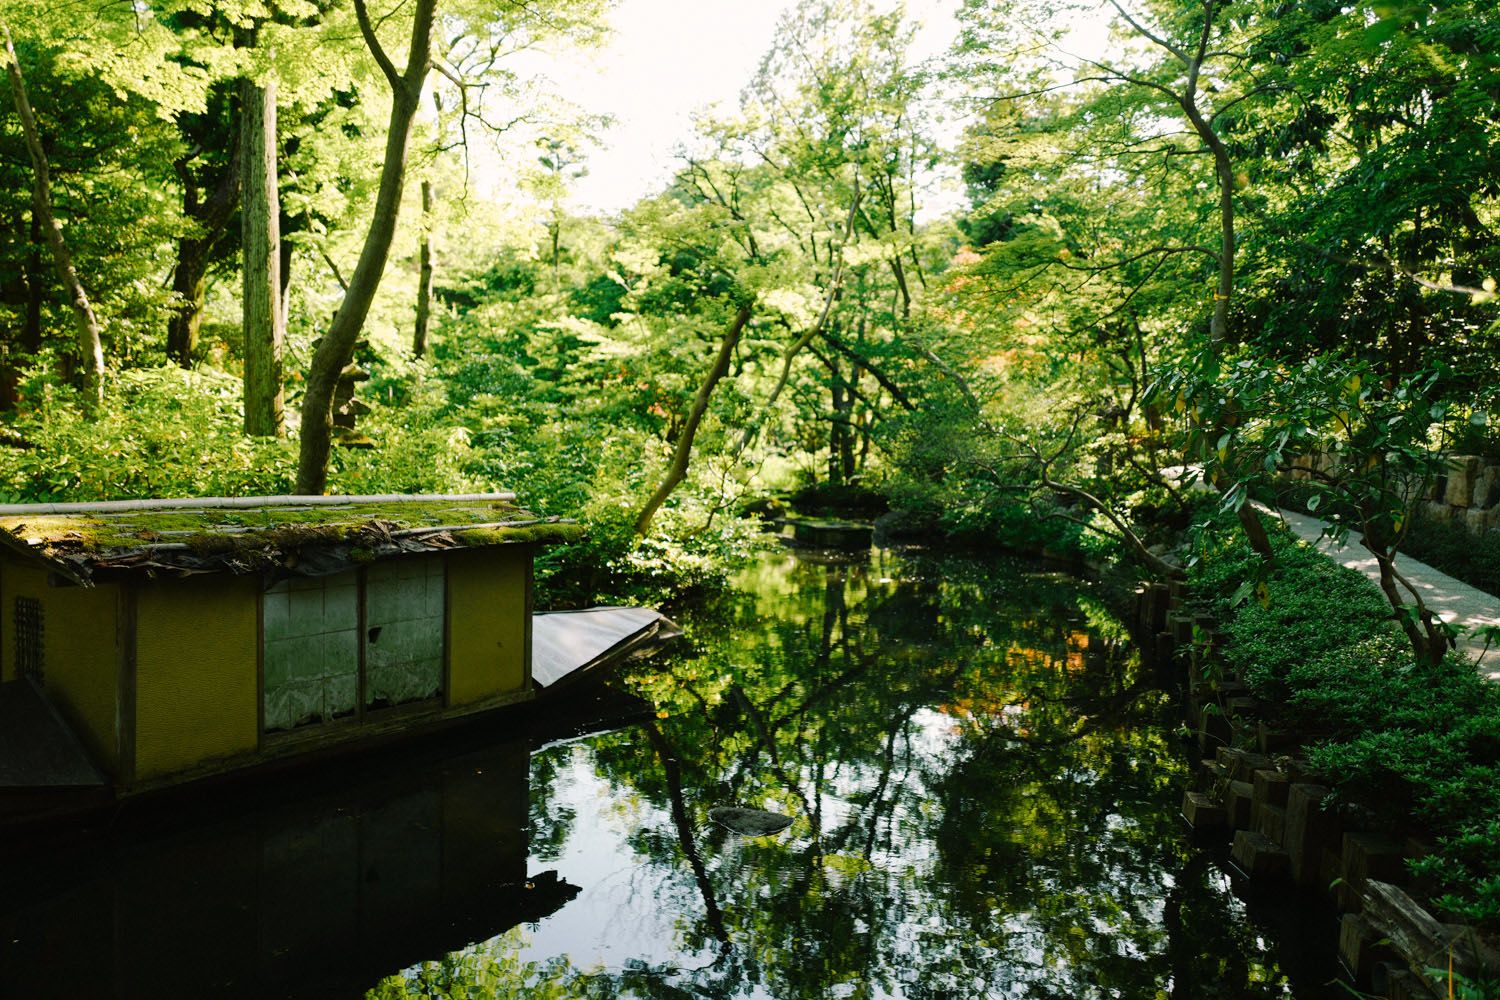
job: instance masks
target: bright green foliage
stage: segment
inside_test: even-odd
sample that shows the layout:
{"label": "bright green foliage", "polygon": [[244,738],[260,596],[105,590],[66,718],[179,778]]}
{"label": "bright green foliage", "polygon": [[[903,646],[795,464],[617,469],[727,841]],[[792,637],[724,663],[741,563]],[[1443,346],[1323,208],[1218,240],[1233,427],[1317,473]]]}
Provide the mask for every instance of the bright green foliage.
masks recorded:
{"label": "bright green foliage", "polygon": [[1373,9],[1381,18],[1372,25],[1368,8],[1302,3],[1256,37],[1251,52],[1255,66],[1285,65],[1284,82],[1270,101],[1236,109],[1222,125],[1234,148],[1252,164],[1245,199],[1264,235],[1250,250],[1252,286],[1241,323],[1246,338],[1278,352],[1355,347],[1388,369],[1408,372],[1440,358],[1451,364],[1493,348],[1492,308],[1474,308],[1483,280],[1500,272],[1500,239],[1494,229],[1494,207],[1500,191],[1500,117],[1496,111],[1500,77],[1493,19],[1485,4],[1462,0]]}
{"label": "bright green foliage", "polygon": [[7,502],[45,502],[198,496],[283,495],[290,492],[293,454],[284,441],[251,439],[240,433],[240,384],[236,377],[208,372],[186,372],[172,367],[129,370],[118,377],[97,420],[86,419],[72,390],[60,384],[48,369],[32,369],[21,384],[17,416],[9,426],[17,440],[11,447],[0,448],[0,489]]}
{"label": "bright green foliage", "polygon": [[[170,191],[176,133],[151,104],[134,93],[117,91],[97,74],[80,74],[70,66],[69,51],[22,38],[16,40],[38,126],[48,147],[54,210],[66,232],[69,249],[89,288],[90,298],[105,326],[106,350],[114,358],[152,353],[169,301],[159,278],[169,265],[168,244],[183,228]],[[40,232],[32,218],[33,173],[17,119],[6,96],[0,121],[0,337],[12,355],[34,356],[47,346],[66,348],[74,338],[70,306]]]}

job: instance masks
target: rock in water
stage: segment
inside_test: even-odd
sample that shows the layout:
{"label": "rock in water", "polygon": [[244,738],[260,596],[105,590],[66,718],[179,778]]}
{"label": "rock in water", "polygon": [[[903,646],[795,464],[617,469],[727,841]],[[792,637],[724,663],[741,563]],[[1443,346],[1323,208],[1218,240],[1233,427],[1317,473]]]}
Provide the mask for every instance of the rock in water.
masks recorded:
{"label": "rock in water", "polygon": [[711,820],[732,831],[748,837],[759,837],[772,835],[787,829],[793,822],[792,818],[781,814],[752,808],[727,806],[711,808],[708,815]]}

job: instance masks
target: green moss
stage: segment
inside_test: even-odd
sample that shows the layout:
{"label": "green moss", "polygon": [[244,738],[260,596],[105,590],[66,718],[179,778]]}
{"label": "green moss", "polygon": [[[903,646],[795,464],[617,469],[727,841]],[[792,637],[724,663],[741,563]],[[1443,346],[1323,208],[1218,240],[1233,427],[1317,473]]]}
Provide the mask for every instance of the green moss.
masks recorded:
{"label": "green moss", "polygon": [[503,527],[493,527],[466,529],[456,535],[456,540],[465,545],[568,543],[581,540],[585,533],[583,527],[579,524],[554,522],[549,523],[525,525],[513,528]]}
{"label": "green moss", "polygon": [[[390,531],[414,528],[484,524],[507,520],[532,521],[533,515],[506,501],[419,500],[341,505],[285,506],[253,509],[213,508],[65,515],[9,516],[0,518],[0,527],[22,538],[43,538],[50,549],[104,553],[161,542],[186,542],[196,553],[205,554],[337,544],[363,532],[375,521]],[[481,529],[479,533],[464,531],[466,545],[524,541],[569,540],[575,536],[554,534],[557,525],[546,525],[543,530],[521,538],[506,533],[515,529]],[[496,532],[492,540],[486,540],[485,530]]]}

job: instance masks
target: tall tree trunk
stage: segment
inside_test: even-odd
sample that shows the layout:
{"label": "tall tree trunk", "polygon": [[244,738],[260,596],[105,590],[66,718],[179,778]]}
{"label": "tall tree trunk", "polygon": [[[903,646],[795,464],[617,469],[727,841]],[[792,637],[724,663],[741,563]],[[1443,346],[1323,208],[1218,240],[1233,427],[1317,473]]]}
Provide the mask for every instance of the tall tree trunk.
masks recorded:
{"label": "tall tree trunk", "polygon": [[722,336],[720,349],[713,366],[700,386],[689,414],[676,444],[672,461],[661,483],[638,515],[634,527],[635,534],[642,536],[648,532],[652,520],[661,506],[685,477],[688,469],[694,439],[715,387],[728,371],[735,348],[750,317],[752,306],[747,303],[740,306],[734,319]]}
{"label": "tall tree trunk", "polygon": [[284,331],[281,298],[279,219],[280,213],[277,179],[276,85],[273,78],[262,85],[248,78],[242,82],[242,165],[243,201],[241,213],[243,250],[244,428],[247,435],[274,436],[283,432],[285,424],[280,357]]}
{"label": "tall tree trunk", "polygon": [[860,372],[857,365],[851,365],[850,377],[846,387],[845,399],[841,420],[843,431],[841,443],[840,459],[845,483],[851,481],[856,472],[855,445],[856,434],[858,427],[854,418],[856,403],[859,398],[859,384]]}
{"label": "tall tree trunk", "polygon": [[419,259],[419,272],[413,341],[413,355],[419,359],[425,354],[430,320],[432,285],[433,279],[433,197],[431,181],[423,180],[421,187],[422,226]]}
{"label": "tall tree trunk", "polygon": [[44,243],[41,219],[34,210],[30,215],[30,248],[26,258],[25,277],[27,297],[22,339],[23,349],[34,356],[43,347],[42,310],[45,297],[42,276],[45,269],[42,250]]}
{"label": "tall tree trunk", "polygon": [[[1187,68],[1187,81],[1179,103],[1195,132],[1212,154],[1217,177],[1219,200],[1220,246],[1218,257],[1218,274],[1210,325],[1210,349],[1218,356],[1229,341],[1229,311],[1234,289],[1236,242],[1234,198],[1236,179],[1229,151],[1199,107],[1197,101],[1198,79],[1212,30],[1214,5],[1206,2],[1203,26],[1195,56],[1183,59]],[[1268,533],[1247,497],[1235,513],[1253,550],[1266,559],[1273,559],[1274,555]],[[1231,425],[1239,418],[1231,409],[1208,435],[1208,440],[1216,440],[1224,425]],[[1222,492],[1233,487],[1225,482],[1217,484]]]}
{"label": "tall tree trunk", "polygon": [[172,289],[176,300],[173,311],[168,319],[167,338],[167,351],[169,358],[184,368],[191,368],[197,348],[205,296],[207,269],[207,249],[200,238],[190,238],[179,241],[177,263],[173,273]]}
{"label": "tall tree trunk", "polygon": [[26,94],[24,80],[9,29],[7,24],[4,29],[8,74],[15,104],[32,162],[35,176],[33,192],[34,211],[46,236],[56,270],[68,293],[78,330],[78,353],[82,361],[84,387],[96,403],[102,403],[104,366],[100,325],[78,275],[52,208],[49,165],[41,142],[35,117]]}
{"label": "tall tree trunk", "polygon": [[181,239],[178,244],[177,263],[173,273],[173,290],[177,298],[177,305],[168,322],[167,349],[169,357],[184,368],[191,367],[197,344],[204,304],[204,295],[210,256],[216,244],[228,231],[229,223],[240,200],[241,156],[242,146],[240,135],[241,116],[236,115],[233,143],[226,166],[206,201],[198,199],[198,185],[189,168],[190,155],[179,159],[174,165],[183,187],[183,214],[200,225],[200,233]]}
{"label": "tall tree trunk", "polygon": [[353,0],[362,36],[391,86],[393,97],[377,201],[364,245],[341,306],[311,362],[303,405],[297,492],[309,496],[325,491],[332,430],[332,400],[340,372],[347,366],[382,277],[396,226],[404,180],[408,141],[424,82],[431,65],[431,32],[435,17],[436,0],[416,0],[406,70],[398,72],[378,41],[364,0]]}
{"label": "tall tree trunk", "polygon": [[845,402],[844,388],[841,381],[841,367],[836,356],[829,356],[826,361],[830,376],[830,397],[832,418],[829,427],[828,484],[837,487],[844,484],[842,456],[845,449],[845,440],[848,430],[841,422],[844,416]]}

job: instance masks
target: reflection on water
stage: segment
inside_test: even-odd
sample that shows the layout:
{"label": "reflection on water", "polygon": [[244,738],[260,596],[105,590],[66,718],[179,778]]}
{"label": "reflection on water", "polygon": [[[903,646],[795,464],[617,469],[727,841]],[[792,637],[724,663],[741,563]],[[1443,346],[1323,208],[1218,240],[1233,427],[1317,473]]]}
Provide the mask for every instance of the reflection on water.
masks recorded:
{"label": "reflection on water", "polygon": [[[1172,708],[1095,595],[1075,582],[1012,565],[876,555],[868,565],[821,565],[773,556],[742,576],[736,595],[688,623],[694,653],[641,670],[630,682],[657,709],[651,722],[540,751],[532,760],[532,864],[563,871],[583,891],[554,917],[414,967],[378,983],[370,997],[1238,997],[1331,996],[1331,969],[1282,964],[1261,913],[1249,913],[1211,859],[1185,844],[1175,814],[1187,765],[1171,742]],[[791,829],[769,838],[741,838],[708,819],[711,808],[744,805],[795,817]],[[1309,933],[1292,925],[1275,935],[1295,946]]]}
{"label": "reflection on water", "polygon": [[238,795],[214,808],[154,815],[147,826],[62,847],[18,843],[0,848],[0,997],[329,997],[349,995],[395,966],[501,933],[520,922],[540,920],[578,892],[549,873],[528,878],[524,826],[528,804],[529,745],[515,742],[413,766],[396,758],[375,762],[378,773],[334,771],[296,789],[264,788],[250,801]]}
{"label": "reflection on water", "polygon": [[[1288,948],[1333,931],[1238,899],[1215,861],[1185,844],[1175,813],[1187,766],[1172,741],[1173,708],[1089,587],[1018,564],[876,555],[865,565],[826,565],[773,555],[743,575],[734,594],[683,619],[691,639],[677,656],[651,661],[624,682],[650,705],[631,725],[540,746],[485,738],[431,752],[390,754],[243,797],[68,845],[0,844],[0,997],[276,997],[615,998],[1328,997],[1332,970],[1300,961]],[[769,838],[745,838],[709,820],[710,809],[734,804],[792,816],[791,828]]]}

